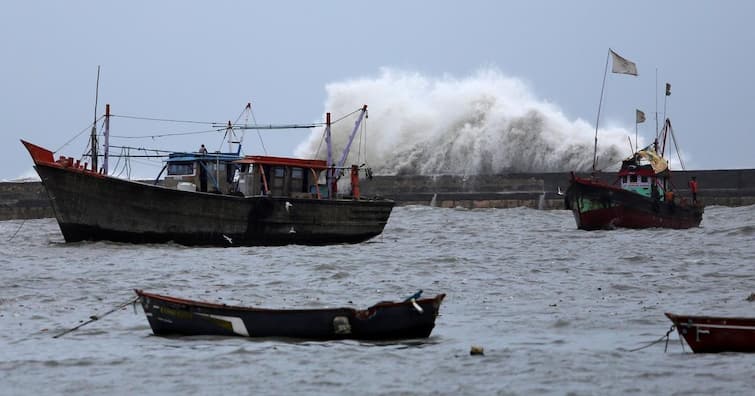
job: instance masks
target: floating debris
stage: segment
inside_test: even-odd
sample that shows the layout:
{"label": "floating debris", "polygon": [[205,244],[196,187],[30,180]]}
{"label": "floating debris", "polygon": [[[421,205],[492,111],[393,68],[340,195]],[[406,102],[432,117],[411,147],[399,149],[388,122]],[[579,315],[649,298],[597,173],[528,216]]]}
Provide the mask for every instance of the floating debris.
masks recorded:
{"label": "floating debris", "polygon": [[484,348],[481,346],[472,346],[470,350],[470,355],[484,355]]}

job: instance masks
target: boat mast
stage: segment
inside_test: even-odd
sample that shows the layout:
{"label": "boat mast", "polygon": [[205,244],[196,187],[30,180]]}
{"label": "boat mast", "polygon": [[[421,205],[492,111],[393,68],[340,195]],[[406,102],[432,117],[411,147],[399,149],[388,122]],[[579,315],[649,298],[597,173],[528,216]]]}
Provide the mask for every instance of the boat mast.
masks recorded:
{"label": "boat mast", "polygon": [[592,167],[592,171],[594,174],[596,170],[597,154],[598,129],[604,91],[607,73],[610,54],[610,48],[606,57],[604,74],[601,91],[598,110],[597,115],[595,132],[594,145],[594,155]]}
{"label": "boat mast", "polygon": [[96,129],[97,115],[98,94],[99,84],[100,70],[100,66],[98,65],[97,77],[96,84],[96,91],[94,111],[94,119],[91,132],[91,152],[92,170],[97,172],[98,168],[98,146]]}
{"label": "boat mast", "polygon": [[325,136],[327,151],[327,168],[326,179],[328,186],[328,197],[330,200],[333,196],[333,178],[335,170],[333,167],[332,151],[331,132],[331,114],[329,111],[326,115],[326,121]]}
{"label": "boat mast", "polygon": [[105,114],[104,139],[104,153],[103,168],[103,172],[106,176],[108,173],[109,146],[109,131],[110,109],[110,104],[106,104]]}

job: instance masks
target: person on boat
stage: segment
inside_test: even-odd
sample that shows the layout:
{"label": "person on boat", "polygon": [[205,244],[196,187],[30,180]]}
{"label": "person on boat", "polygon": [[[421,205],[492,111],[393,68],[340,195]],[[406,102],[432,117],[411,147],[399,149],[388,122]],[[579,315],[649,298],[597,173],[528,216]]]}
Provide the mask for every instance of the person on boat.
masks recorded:
{"label": "person on boat", "polygon": [[208,151],[207,150],[204,144],[201,144],[201,145],[198,152],[200,153],[198,154],[206,155]]}
{"label": "person on boat", "polygon": [[697,203],[697,197],[698,185],[695,176],[692,176],[690,181],[689,182],[689,187],[692,194],[692,197],[693,203]]}
{"label": "person on boat", "polygon": [[665,201],[669,204],[673,205],[674,203],[674,194],[673,190],[669,190],[665,192]]}

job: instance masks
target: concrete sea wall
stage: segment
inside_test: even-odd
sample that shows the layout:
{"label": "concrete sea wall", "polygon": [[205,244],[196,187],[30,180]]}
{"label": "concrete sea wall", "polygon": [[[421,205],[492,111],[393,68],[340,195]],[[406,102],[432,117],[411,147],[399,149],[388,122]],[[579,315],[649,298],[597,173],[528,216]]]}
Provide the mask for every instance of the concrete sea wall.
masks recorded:
{"label": "concrete sea wall", "polygon": [[[399,204],[405,205],[410,204],[436,205],[441,207],[494,208],[526,207],[542,209],[564,209],[563,196],[559,195],[559,191],[564,192],[569,184],[570,172],[559,173],[517,173],[494,175],[466,176],[376,176],[370,181],[363,181],[361,191],[364,196],[378,195],[393,199]],[[698,199],[702,200],[708,205],[743,206],[755,204],[755,169],[743,169],[741,170],[716,170],[678,171],[674,172],[672,182],[677,196],[691,196],[686,182],[693,176],[697,178],[699,186]],[[616,179],[616,173],[602,173],[596,176],[611,183]],[[578,176],[588,177],[589,173]]]}
{"label": "concrete sea wall", "polygon": [[[361,185],[362,196],[381,196],[393,199],[400,205],[418,204],[423,205],[435,205],[440,207],[495,208],[526,207],[542,209],[564,209],[563,197],[557,192],[565,191],[569,183],[570,173],[517,173],[493,175],[463,176],[442,175],[436,176],[376,176],[371,180],[364,180]],[[673,182],[677,196],[690,196],[686,181],[696,175],[700,190],[697,197],[708,205],[743,206],[755,204],[755,169],[713,170],[677,171],[673,173]],[[40,182],[1,182],[0,187],[0,220],[54,217],[46,191]],[[601,173],[599,177],[607,181],[614,181],[616,173]]]}

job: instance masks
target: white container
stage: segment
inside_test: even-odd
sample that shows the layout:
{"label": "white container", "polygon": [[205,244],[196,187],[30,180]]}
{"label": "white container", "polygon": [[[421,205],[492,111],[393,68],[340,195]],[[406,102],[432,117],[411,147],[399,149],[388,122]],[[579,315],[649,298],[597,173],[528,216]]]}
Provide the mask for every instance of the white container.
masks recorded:
{"label": "white container", "polygon": [[196,190],[196,186],[194,183],[186,182],[179,182],[177,186],[177,189],[183,191],[188,191],[195,192]]}

